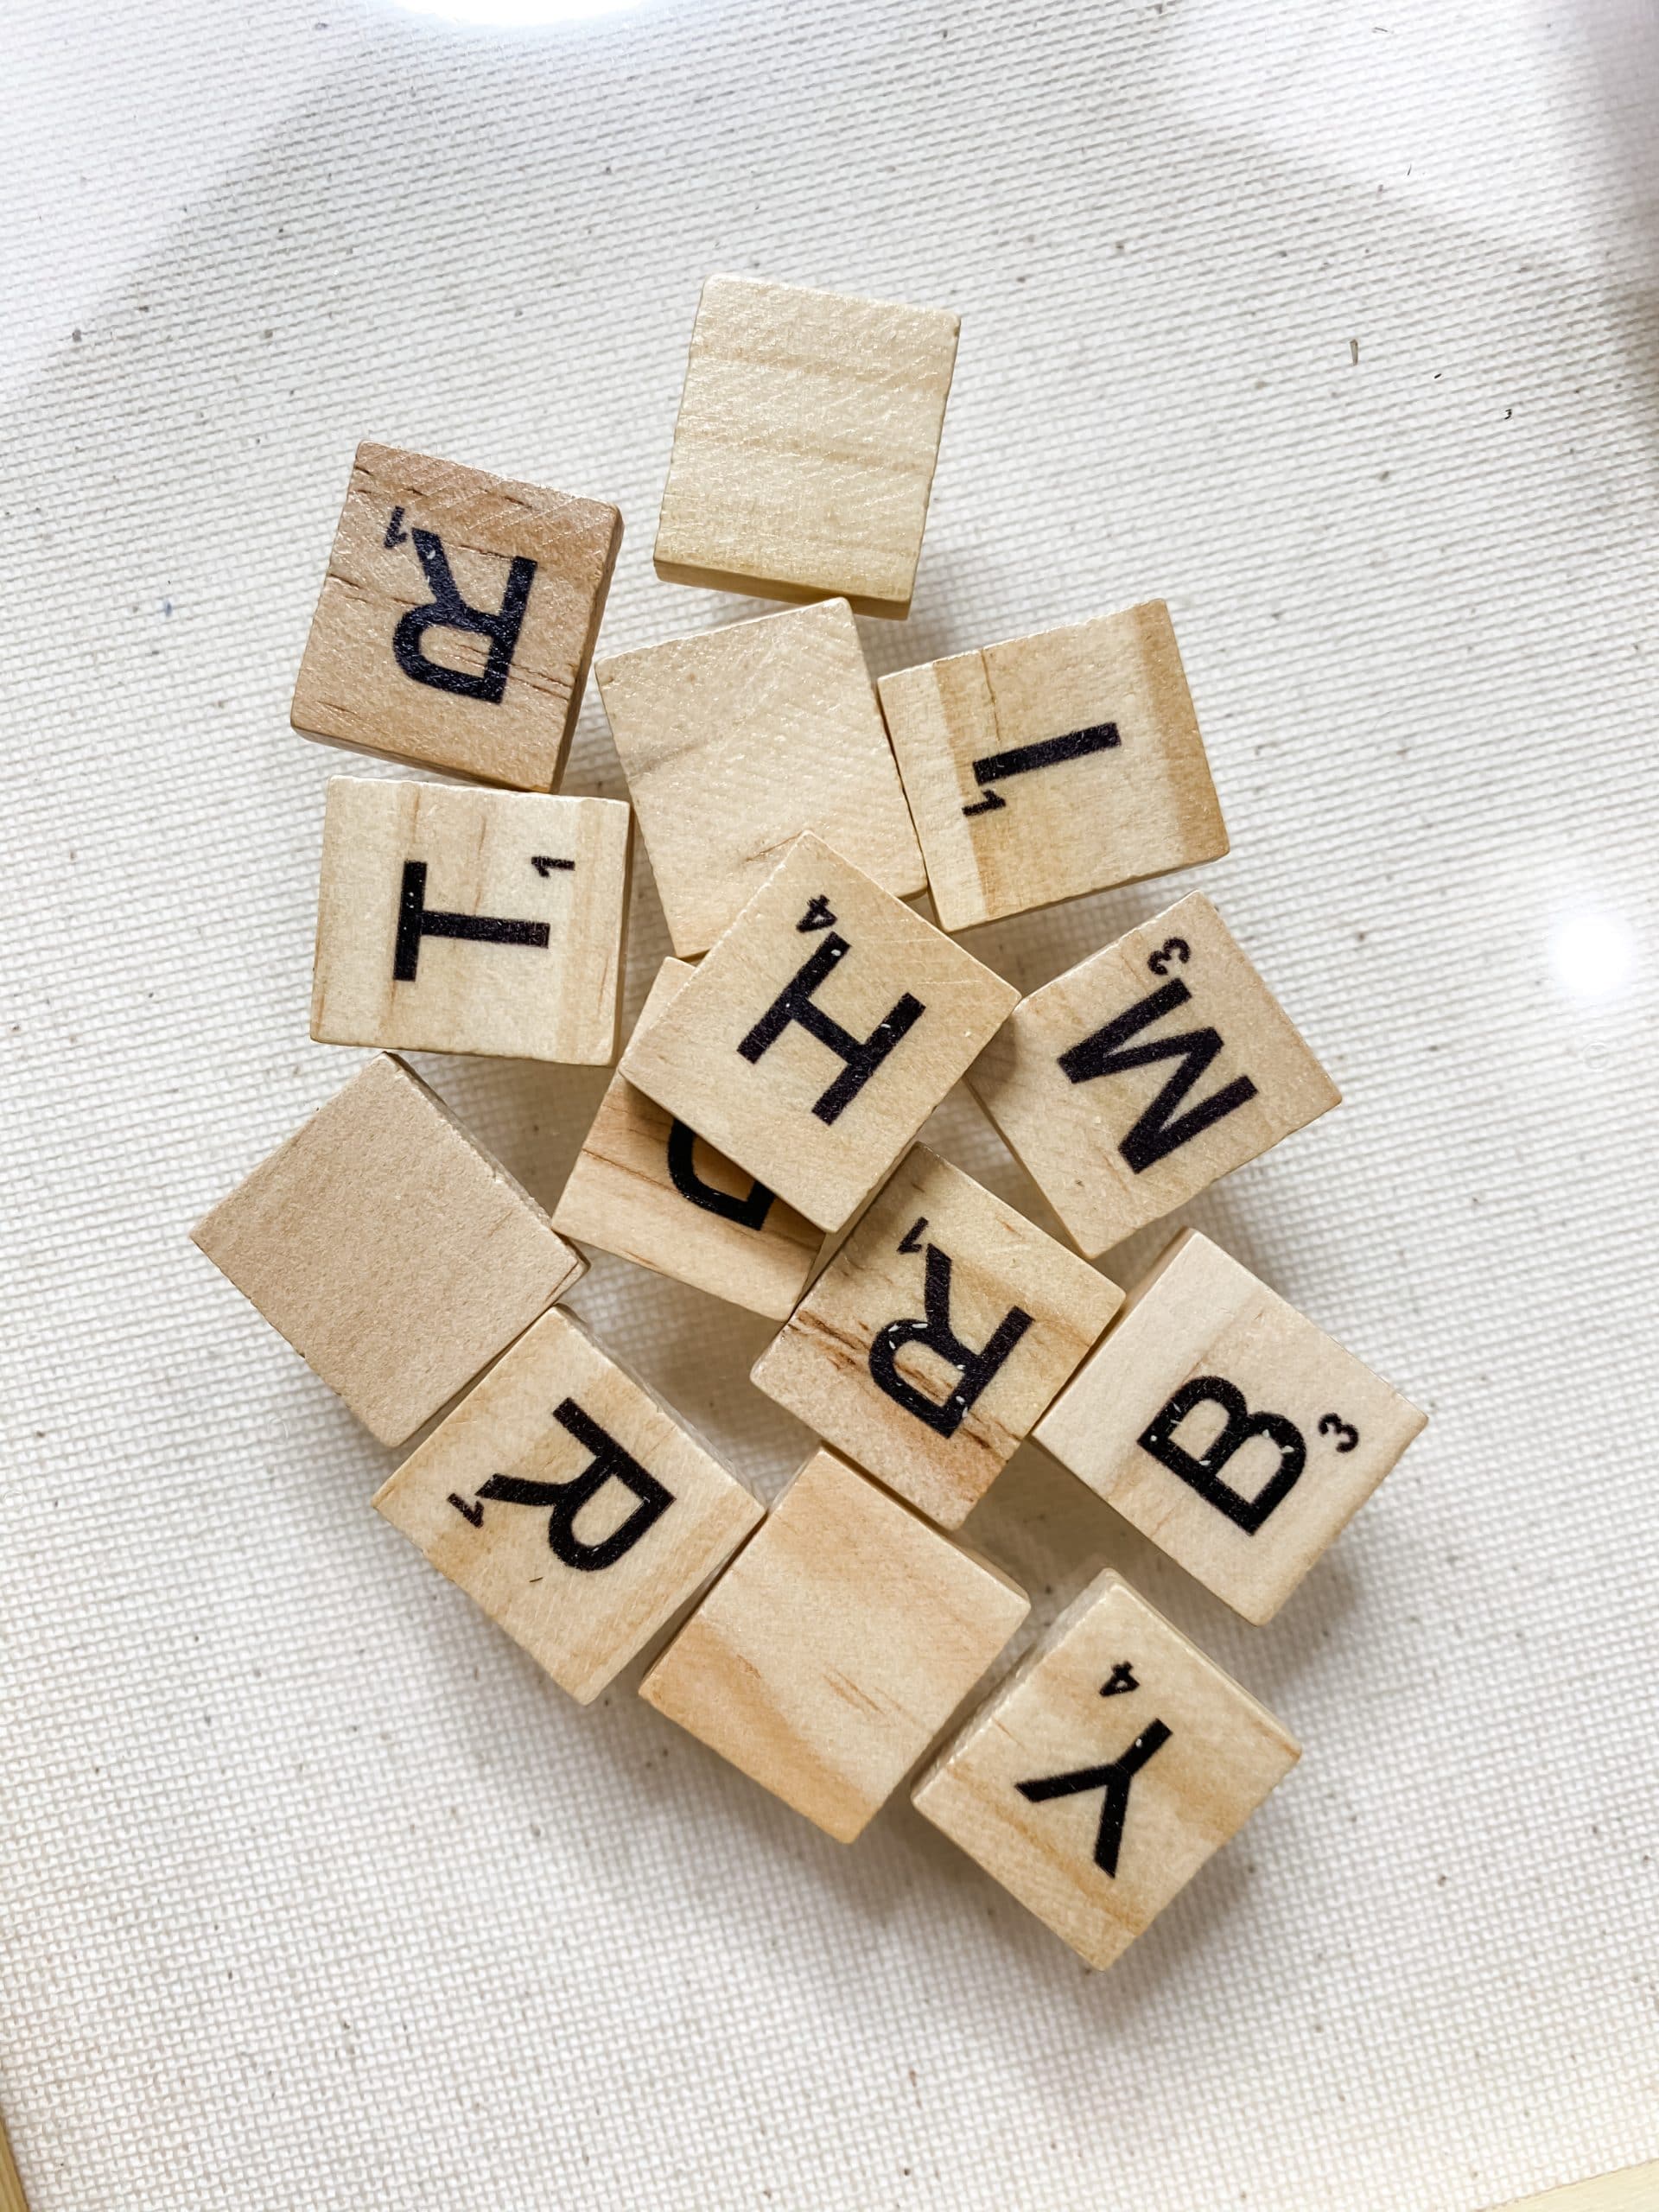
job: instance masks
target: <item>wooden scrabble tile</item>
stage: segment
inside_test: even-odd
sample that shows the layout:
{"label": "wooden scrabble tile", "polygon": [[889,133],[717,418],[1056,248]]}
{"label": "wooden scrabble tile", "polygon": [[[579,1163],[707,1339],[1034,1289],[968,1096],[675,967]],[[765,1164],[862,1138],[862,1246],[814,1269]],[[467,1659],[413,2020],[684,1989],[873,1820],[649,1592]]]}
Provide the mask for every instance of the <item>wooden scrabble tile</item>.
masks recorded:
{"label": "wooden scrabble tile", "polygon": [[402,1444],[584,1273],[586,1262],[557,1235],[542,1209],[469,1137],[443,1103],[398,1059],[385,1054],[373,1059],[192,1230],[193,1240],[384,1444]]}
{"label": "wooden scrabble tile", "polygon": [[1004,1645],[1028,1610],[1026,1594],[988,1563],[948,1540],[828,1450],[818,1450],[798,1472],[756,1534],[644,1678],[640,1695],[839,1841],[855,1840]]}
{"label": "wooden scrabble tile", "polygon": [[705,282],[697,310],[654,554],[658,575],[669,580],[794,601],[844,595],[861,613],[901,618],[908,613],[960,327],[956,315],[723,275]]}
{"label": "wooden scrabble tile", "polygon": [[582,1325],[556,1310],[537,1321],[380,1490],[372,1503],[448,1578],[467,1593],[580,1703],[589,1703],[679,1607],[693,1597],[764,1516],[760,1502],[711,1457],[654,1394],[607,1354]]}
{"label": "wooden scrabble tile", "polygon": [[336,777],[327,785],[310,1034],[319,1041],[607,1065],[614,1058],[629,881],[631,810],[618,801],[490,791],[429,783]]}
{"label": "wooden scrabble tile", "polygon": [[594,672],[645,838],[676,952],[690,957],[705,951],[735,918],[796,835],[811,829],[884,888],[903,897],[923,890],[927,879],[849,605],[839,598],[681,638],[599,662]]}
{"label": "wooden scrabble tile", "polygon": [[1014,988],[810,833],[799,837],[671,1004],[630,1040],[620,1066],[630,1081],[823,1228],[835,1230],[856,1209],[1018,1001]]}
{"label": "wooden scrabble tile", "polygon": [[913,1793],[917,1808],[1095,1968],[1109,1966],[1223,1843],[1234,1835],[1299,1758],[1300,1749],[1274,1718],[1109,1569],[1095,1580],[941,1755]]}
{"label": "wooden scrabble tile", "polygon": [[[822,1232],[618,1074],[607,1089],[553,1215],[555,1227],[579,1243],[609,1250],[753,1312],[781,1319],[794,1308],[823,1240]],[[640,1031],[655,1020],[695,973],[687,964],[669,959],[659,971],[639,1018]]]}
{"label": "wooden scrabble tile", "polygon": [[1114,1284],[958,1169],[918,1144],[904,1159],[752,1372],[755,1385],[944,1527],[958,1527],[1109,1322],[1123,1295]]}
{"label": "wooden scrabble tile", "polygon": [[1496,2209],[1494,2212],[1655,2212],[1659,2206],[1659,2161],[1565,2186]]}
{"label": "wooden scrabble tile", "polygon": [[1027,997],[969,1072],[969,1086],[1084,1254],[1096,1256],[1341,1102],[1339,1094],[1205,897],[1194,893]]}
{"label": "wooden scrabble tile", "polygon": [[1166,606],[1155,602],[906,670],[880,679],[880,696],[927,865],[928,880],[941,926],[951,931],[1224,856],[1229,844]]}
{"label": "wooden scrabble tile", "polygon": [[327,741],[506,786],[546,791],[559,783],[620,539],[622,520],[615,507],[370,442],[359,447],[291,706],[294,728]]}
{"label": "wooden scrabble tile", "polygon": [[1036,1427],[1037,1441],[1204,1585],[1252,1623],[1270,1619],[1424,1427],[1427,1416],[1206,1237],[1184,1230],[1133,1290],[1119,1322]]}

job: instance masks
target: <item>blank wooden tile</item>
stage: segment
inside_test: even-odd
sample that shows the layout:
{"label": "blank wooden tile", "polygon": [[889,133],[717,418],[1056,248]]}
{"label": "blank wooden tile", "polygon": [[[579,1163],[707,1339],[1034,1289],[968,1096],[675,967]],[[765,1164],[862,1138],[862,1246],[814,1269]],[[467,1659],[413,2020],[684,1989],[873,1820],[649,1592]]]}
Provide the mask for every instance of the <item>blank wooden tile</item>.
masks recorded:
{"label": "blank wooden tile", "polygon": [[1659,2161],[1567,2185],[1496,2209],[1494,2212],[1655,2212],[1659,2206]]}
{"label": "blank wooden tile", "polygon": [[927,863],[928,880],[941,926],[952,931],[1223,856],[1229,844],[1166,606],[1154,601],[1122,613],[1021,638],[900,671],[880,680],[880,696]]}
{"label": "blank wooden tile", "polygon": [[600,661],[594,671],[648,851],[676,952],[690,957],[705,951],[735,918],[796,835],[813,830],[883,887],[902,897],[926,887],[922,859],[849,606],[840,599],[727,626]]}
{"label": "blank wooden tile", "polygon": [[762,1518],[763,1507],[644,1384],[627,1372],[569,1315],[548,1313],[502,1358],[376,1495],[374,1506],[582,1703],[588,1703],[715,1572]]}
{"label": "blank wooden tile", "polygon": [[1018,1001],[1014,988],[810,833],[794,844],[666,1011],[632,1039],[620,1065],[629,1080],[823,1229],[836,1229],[857,1208]]}
{"label": "blank wooden tile", "polygon": [[917,1808],[1095,1968],[1109,1966],[1218,1848],[1236,1834],[1299,1758],[1299,1747],[1274,1718],[1109,1569],[1096,1580],[941,1755],[913,1793]]}
{"label": "blank wooden tile", "polygon": [[956,315],[724,275],[705,282],[696,320],[654,554],[658,575],[670,580],[794,601],[842,595],[861,613],[901,618],[908,613],[957,347]]}
{"label": "blank wooden tile", "polygon": [[[779,1319],[789,1314],[799,1297],[823,1240],[822,1232],[618,1074],[606,1093],[553,1215],[555,1227],[579,1243],[607,1249],[747,1310]],[[673,1000],[695,971],[683,963],[664,963],[639,1020],[643,1031]]]}
{"label": "blank wooden tile", "polygon": [[516,788],[547,791],[561,779],[622,531],[615,507],[372,442],[359,446],[291,706],[296,730],[349,747]]}
{"label": "blank wooden tile", "polygon": [[1195,893],[1028,996],[969,1071],[969,1084],[1084,1253],[1096,1256],[1341,1102],[1340,1095],[1206,898]]}
{"label": "blank wooden tile", "polygon": [[619,801],[478,791],[436,784],[338,777],[329,781],[323,843],[310,1033],[317,1041],[601,1065],[614,1059],[629,881],[631,810]]}
{"label": "blank wooden tile", "polygon": [[756,1534],[644,1678],[640,1695],[839,1841],[855,1840],[1009,1638],[1028,1610],[1026,1595],[991,1565],[948,1540],[831,1452],[820,1449],[800,1469]]}
{"label": "blank wooden tile", "polygon": [[399,1059],[383,1054],[372,1061],[192,1230],[193,1240],[384,1444],[402,1444],[581,1276],[586,1262],[555,1230],[541,1208],[471,1139],[443,1103]]}
{"label": "blank wooden tile", "polygon": [[1114,1284],[955,1166],[917,1144],[873,1200],[842,1246],[752,1371],[756,1386],[944,1528],[963,1521],[1109,1323],[1123,1295]]}
{"label": "blank wooden tile", "polygon": [[1424,1427],[1426,1417],[1385,1382],[1204,1236],[1184,1230],[1133,1290],[1119,1322],[1037,1426],[1037,1441],[1240,1615],[1257,1624],[1270,1619]]}

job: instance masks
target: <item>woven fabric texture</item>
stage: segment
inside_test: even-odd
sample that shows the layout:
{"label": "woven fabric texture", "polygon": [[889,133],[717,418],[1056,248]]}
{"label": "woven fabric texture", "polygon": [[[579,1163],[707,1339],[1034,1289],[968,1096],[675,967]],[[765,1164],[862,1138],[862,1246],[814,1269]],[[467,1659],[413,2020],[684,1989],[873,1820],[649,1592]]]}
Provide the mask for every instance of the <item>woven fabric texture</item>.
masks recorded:
{"label": "woven fabric texture", "polygon": [[[558,2212],[917,2207],[944,2212],[1458,2212],[1659,2153],[1654,1096],[1657,48],[1643,5],[1238,0],[676,0],[514,34],[420,18],[388,1],[15,0],[8,18],[0,393],[9,616],[0,631],[6,847],[5,1521],[0,1548],[0,2094],[35,2212]],[[617,502],[627,523],[603,651],[753,611],[652,577],[649,555],[697,288],[717,268],[956,308],[963,337],[912,620],[860,626],[878,672],[1160,594],[1170,600],[1234,846],[1219,866],[978,931],[974,949],[1027,988],[1201,884],[1345,1090],[1345,1105],[1185,1212],[1432,1412],[1430,1430],[1274,1624],[1244,1627],[1029,1448],[966,1530],[1034,1592],[1034,1626],[1109,1560],[1282,1717],[1306,1747],[1289,1783],[1109,1975],[1094,1977],[899,1800],[843,1851],[616,1688],[582,1712],[367,1506],[392,1463],[186,1241],[187,1226],[362,1062],[305,1038],[323,783],[348,761],[291,734],[285,709],[356,440],[365,435]],[[746,1382],[766,1325],[601,1255],[572,1305],[768,1493],[803,1456],[805,1434]],[[603,1075],[427,1058],[420,1070],[539,1198],[554,1199]],[[962,1092],[929,1135],[1017,1205],[1035,1195]],[[590,690],[567,789],[623,794]],[[627,977],[632,1019],[667,943],[642,869]],[[1102,1263],[1122,1280],[1158,1234]]]}

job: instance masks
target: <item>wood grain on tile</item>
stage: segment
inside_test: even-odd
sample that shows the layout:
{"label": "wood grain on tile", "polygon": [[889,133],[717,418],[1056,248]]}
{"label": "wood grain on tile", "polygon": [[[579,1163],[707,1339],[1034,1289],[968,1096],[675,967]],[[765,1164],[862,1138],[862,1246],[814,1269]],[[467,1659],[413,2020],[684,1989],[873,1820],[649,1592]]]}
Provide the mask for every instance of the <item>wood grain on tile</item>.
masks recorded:
{"label": "wood grain on tile", "polygon": [[548,791],[560,781],[621,536],[621,518],[613,506],[368,442],[359,446],[291,705],[295,728],[338,744],[515,788]]}
{"label": "wood grain on tile", "polygon": [[1300,1757],[1298,1746],[1272,1715],[1109,1569],[1089,1587],[941,1754],[913,1793],[918,1808],[1095,1968],[1111,1964],[1217,1850],[1238,1830]]}
{"label": "wood grain on tile", "polygon": [[823,1229],[837,1229],[861,1204],[1018,1001],[1015,989],[810,833],[799,837],[671,1005],[629,1042],[620,1066],[627,1079]]}
{"label": "wood grain on tile", "polygon": [[954,1166],[918,1144],[895,1170],[753,1371],[754,1384],[940,1525],[954,1529],[964,1519],[1110,1320],[1122,1294],[1103,1275]]}
{"label": "wood grain on tile", "polygon": [[940,1534],[830,1452],[818,1450],[799,1471],[758,1531],[644,1678],[640,1695],[839,1841],[855,1839],[1007,1642],[1027,1611],[1026,1595],[997,1570]]}
{"label": "wood grain on tile", "polygon": [[763,1516],[760,1502],[717,1462],[670,1409],[570,1316],[553,1311],[523,1336],[374,1497],[375,1507],[582,1704],[592,1700],[722,1565]]}
{"label": "wood grain on tile", "polygon": [[1338,1103],[1341,1096],[1207,899],[1194,893],[1025,999],[969,1071],[969,1086],[1077,1244],[1090,1257],[1106,1250]]}
{"label": "wood grain on tile", "polygon": [[925,887],[922,858],[849,607],[842,598],[684,636],[598,662],[594,671],[677,955],[702,954],[733,921],[797,834],[812,830],[888,892],[905,897]]}
{"label": "wood grain on tile", "polygon": [[402,1444],[582,1274],[586,1262],[555,1230],[541,1208],[467,1135],[445,1105],[397,1058],[378,1055],[194,1228],[193,1240],[384,1444]]}
{"label": "wood grain on tile", "polygon": [[844,595],[859,613],[900,618],[908,613],[956,353],[959,318],[950,314],[721,274],[705,282],[696,314],[653,557],[658,575],[674,581],[797,601]]}

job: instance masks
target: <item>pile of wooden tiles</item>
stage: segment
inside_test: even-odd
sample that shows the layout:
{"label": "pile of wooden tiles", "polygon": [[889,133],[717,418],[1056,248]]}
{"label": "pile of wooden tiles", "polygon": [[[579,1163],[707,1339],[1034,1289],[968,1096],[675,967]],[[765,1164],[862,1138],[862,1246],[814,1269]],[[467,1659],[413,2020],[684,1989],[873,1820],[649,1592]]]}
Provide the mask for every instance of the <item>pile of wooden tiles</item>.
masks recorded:
{"label": "pile of wooden tiles", "polygon": [[[296,728],[474,783],[334,779],[327,799],[311,1035],[385,1050],[196,1227],[199,1245],[385,1443],[404,1443],[465,1390],[374,1503],[579,1700],[588,1701],[702,1592],[639,1686],[646,1700],[839,1840],[858,1835],[1020,1628],[1027,1594],[951,1535],[1024,1439],[1037,1442],[1248,1621],[1268,1621],[1423,1425],[1400,1395],[1202,1234],[1183,1231],[1127,1294],[1090,1262],[1338,1103],[1336,1090],[1210,901],[1194,893],[1024,999],[948,932],[1220,856],[1227,840],[1166,608],[1152,603],[869,680],[854,614],[907,614],[957,341],[954,315],[721,276],[702,292],[655,550],[660,575],[795,602],[783,611],[600,661],[595,674],[633,804],[556,795],[622,528],[614,507],[371,444],[359,448],[292,707]],[[1286,1729],[1112,1571],[1089,1586],[924,1773],[915,1805],[1094,1966],[1108,1964],[1261,1802],[1299,1756]],[[769,1511],[558,1302],[584,1271],[587,1243],[783,1323],[753,1381],[823,1440]],[[634,810],[679,957],[665,960],[551,1219],[474,1142],[394,1049],[608,1065],[614,1058]],[[1072,1251],[914,1138],[955,1084],[965,1080],[1077,1247]]]}

